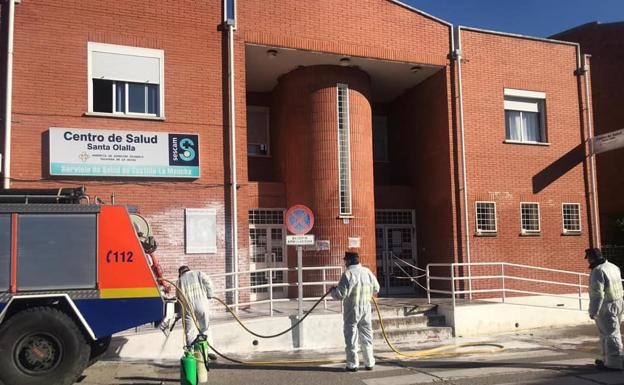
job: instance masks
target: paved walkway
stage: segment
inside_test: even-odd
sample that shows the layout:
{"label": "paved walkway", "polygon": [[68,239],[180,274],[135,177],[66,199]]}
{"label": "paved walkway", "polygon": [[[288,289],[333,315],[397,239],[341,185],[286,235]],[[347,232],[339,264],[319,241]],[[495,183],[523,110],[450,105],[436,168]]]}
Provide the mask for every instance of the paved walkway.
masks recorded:
{"label": "paved walkway", "polygon": [[[373,372],[344,373],[342,363],[319,366],[243,366],[218,360],[209,373],[210,384],[232,385],[237,384],[291,384],[314,385],[324,384],[341,385],[398,385],[421,384],[488,385],[547,385],[562,384],[569,385],[624,384],[624,372],[597,372],[592,365],[597,353],[597,337],[593,326],[582,326],[573,328],[541,330],[504,335],[481,340],[485,342],[499,342],[505,346],[505,351],[494,354],[467,355],[458,357],[411,360],[403,360],[388,352],[377,352],[380,361]],[[113,362],[104,361],[87,370],[81,385],[119,385],[179,384],[178,362],[141,363]],[[285,356],[266,355],[251,357],[238,357],[245,359],[288,359],[329,357],[342,358],[342,352],[307,353],[303,354],[292,354]],[[458,343],[475,341],[462,339]]]}

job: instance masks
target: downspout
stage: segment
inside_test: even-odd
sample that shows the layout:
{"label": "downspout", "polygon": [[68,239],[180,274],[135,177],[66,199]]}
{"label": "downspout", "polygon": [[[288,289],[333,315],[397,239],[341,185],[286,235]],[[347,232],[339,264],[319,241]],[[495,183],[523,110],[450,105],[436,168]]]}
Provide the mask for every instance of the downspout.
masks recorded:
{"label": "downspout", "polygon": [[[228,54],[229,116],[230,158],[231,180],[231,199],[232,205],[231,216],[232,238],[232,268],[231,270],[234,274],[234,284],[235,290],[234,301],[235,309],[238,310],[239,296],[238,289],[239,285],[238,268],[238,227],[237,222],[238,218],[237,191],[238,186],[237,179],[237,160],[236,141],[235,100],[235,75],[234,60],[235,60],[234,43],[235,19],[227,17],[225,23],[228,30]],[[228,3],[226,0],[223,5],[227,7]]]}
{"label": "downspout", "polygon": [[459,116],[460,120],[459,122],[461,149],[462,167],[462,183],[464,212],[465,242],[466,246],[465,251],[467,266],[469,295],[469,299],[472,300],[472,287],[471,264],[470,229],[469,221],[468,198],[467,172],[466,161],[465,138],[464,111],[463,100],[462,77],[462,69],[461,32],[461,26],[456,29],[457,36],[456,39],[457,48],[453,48],[453,57],[457,63],[458,81],[458,94]]}
{"label": "downspout", "polygon": [[4,126],[4,147],[2,156],[3,186],[4,190],[10,188],[11,172],[11,142],[12,120],[12,94],[13,72],[14,19],[15,13],[15,0],[9,0],[8,19],[7,48],[6,79]]}
{"label": "downspout", "polygon": [[[579,63],[579,71],[584,78],[584,95],[586,106],[586,116],[588,131],[590,150],[589,158],[590,168],[590,184],[591,188],[594,223],[593,227],[595,247],[600,248],[601,246],[600,226],[598,208],[596,181],[595,155],[593,151],[593,144],[591,141],[594,136],[592,120],[592,116],[589,89],[589,79],[590,67],[587,63],[587,55],[583,55],[583,66],[580,68],[580,58],[578,59]],[[580,52],[580,47],[576,47]]]}

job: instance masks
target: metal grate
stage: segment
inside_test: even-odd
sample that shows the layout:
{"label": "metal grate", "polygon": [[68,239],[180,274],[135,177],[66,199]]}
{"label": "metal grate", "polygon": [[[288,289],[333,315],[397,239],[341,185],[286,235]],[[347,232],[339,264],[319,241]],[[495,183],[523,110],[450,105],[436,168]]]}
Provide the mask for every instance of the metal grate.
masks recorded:
{"label": "metal grate", "polygon": [[564,203],[562,207],[563,223],[563,227],[564,233],[577,232],[581,232],[580,215],[580,204],[568,204]]}
{"label": "metal grate", "polygon": [[539,203],[521,203],[521,228],[522,232],[527,233],[536,233],[540,232],[540,224]]}
{"label": "metal grate", "polygon": [[348,86],[344,84],[337,84],[337,102],[338,136],[338,155],[339,187],[339,199],[340,215],[352,215],[351,182],[350,157],[350,136],[349,113],[349,105]]}
{"label": "metal grate", "polygon": [[477,232],[486,232],[493,233],[497,231],[496,222],[496,207],[495,202],[476,202],[476,226]]}
{"label": "metal grate", "polygon": [[375,221],[376,225],[414,225],[413,214],[411,210],[397,210],[395,211],[375,211]]}
{"label": "metal grate", "polygon": [[276,224],[283,224],[284,210],[282,209],[256,209],[252,210],[249,210],[249,224],[263,225]]}

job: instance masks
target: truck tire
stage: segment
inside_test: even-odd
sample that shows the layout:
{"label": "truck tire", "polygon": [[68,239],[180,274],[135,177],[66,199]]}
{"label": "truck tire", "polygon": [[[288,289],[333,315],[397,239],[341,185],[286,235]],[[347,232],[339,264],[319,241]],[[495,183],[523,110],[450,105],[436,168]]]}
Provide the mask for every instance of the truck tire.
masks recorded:
{"label": "truck tire", "polygon": [[57,309],[49,307],[35,307],[18,312],[0,327],[0,383],[7,385],[72,385],[89,362],[90,348],[85,340],[84,336],[75,323],[69,316]]}

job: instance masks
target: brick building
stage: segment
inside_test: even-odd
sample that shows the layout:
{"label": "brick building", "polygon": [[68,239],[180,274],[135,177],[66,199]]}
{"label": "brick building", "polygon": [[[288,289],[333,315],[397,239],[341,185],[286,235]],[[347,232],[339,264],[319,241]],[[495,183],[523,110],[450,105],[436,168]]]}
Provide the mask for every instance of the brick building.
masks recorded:
{"label": "brick building", "polygon": [[[584,144],[588,136],[583,62],[576,44],[453,26],[394,0],[320,0],[312,4],[280,0],[239,0],[233,15],[218,0],[172,2],[68,0],[64,2],[24,0],[15,5],[13,23],[9,0],[2,2],[2,60],[3,93],[9,119],[3,119],[3,150],[5,186],[25,188],[86,185],[89,193],[109,202],[136,204],[152,224],[166,274],[173,275],[182,262],[211,273],[294,266],[296,257],[285,245],[284,209],[302,203],[314,210],[316,245],[303,251],[307,266],[341,266],[344,249],[359,250],[365,264],[376,270],[386,294],[409,290],[410,284],[392,261],[399,259],[424,268],[429,263],[504,261],[569,270],[584,271],[583,250],[594,243],[590,168]],[[200,159],[197,165],[179,167],[170,157],[168,166],[152,160],[174,143],[182,158]],[[101,142],[136,139],[133,150],[98,148]],[[264,273],[252,273],[240,280],[261,283],[270,279]],[[168,136],[170,144],[162,150],[150,150],[149,144]],[[294,276],[276,272],[273,281],[292,280]],[[145,153],[131,161],[134,150]],[[105,165],[91,165],[94,158]]]}
{"label": "brick building", "polygon": [[[592,88],[593,110],[596,135],[606,134],[624,128],[624,111],[621,107],[624,96],[624,76],[621,71],[624,66],[624,22],[604,23],[593,22],[556,34],[554,38],[580,43],[582,52],[591,56],[593,70],[592,75]],[[616,220],[624,220],[624,200],[621,195],[624,190],[624,179],[621,172],[621,167],[624,162],[624,149],[619,149],[597,155],[596,159],[602,243],[608,245],[617,245],[624,246],[624,229]]]}

